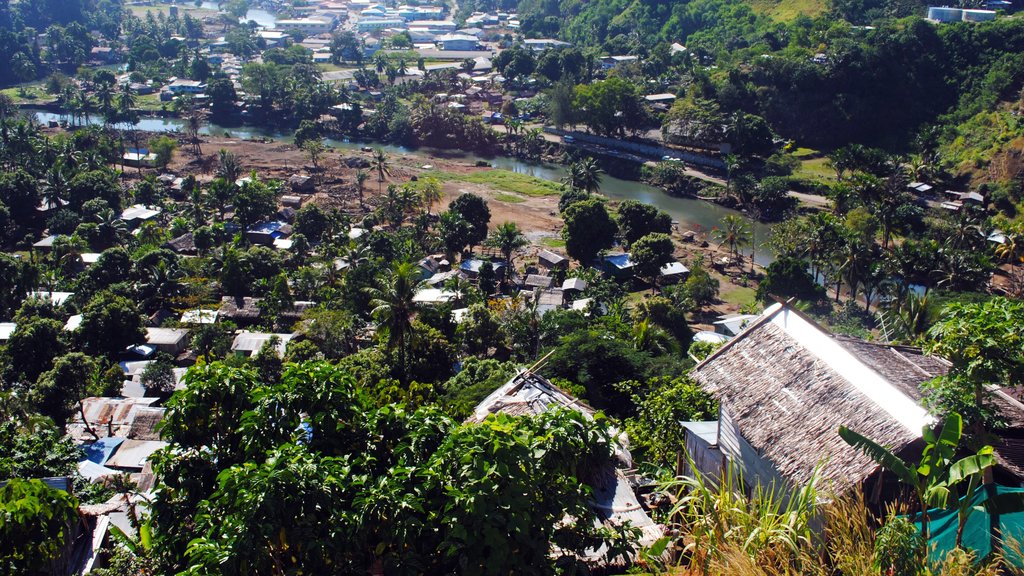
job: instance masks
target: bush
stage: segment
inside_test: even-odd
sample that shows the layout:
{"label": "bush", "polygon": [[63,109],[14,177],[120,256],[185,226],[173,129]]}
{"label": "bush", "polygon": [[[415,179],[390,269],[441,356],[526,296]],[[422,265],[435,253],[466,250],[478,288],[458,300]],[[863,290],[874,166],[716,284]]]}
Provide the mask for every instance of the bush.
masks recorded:
{"label": "bush", "polygon": [[918,530],[906,517],[893,517],[877,532],[874,553],[874,566],[881,573],[897,576],[915,576],[920,573],[924,563],[924,543]]}

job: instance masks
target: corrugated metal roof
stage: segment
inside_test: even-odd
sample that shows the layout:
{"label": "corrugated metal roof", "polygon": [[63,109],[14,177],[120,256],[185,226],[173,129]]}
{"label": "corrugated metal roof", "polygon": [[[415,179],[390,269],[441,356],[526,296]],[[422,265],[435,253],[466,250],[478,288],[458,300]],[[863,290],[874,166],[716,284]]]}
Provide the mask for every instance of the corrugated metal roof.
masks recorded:
{"label": "corrugated metal roof", "polygon": [[136,469],[141,470],[150,456],[156,451],[168,445],[166,442],[159,441],[137,440],[124,440],[111,457],[104,464],[109,467],[127,469]]}
{"label": "corrugated metal roof", "polygon": [[114,437],[108,437],[97,440],[91,444],[87,444],[82,446],[85,457],[88,461],[104,466],[107,462],[117,449],[125,440],[124,438]]}

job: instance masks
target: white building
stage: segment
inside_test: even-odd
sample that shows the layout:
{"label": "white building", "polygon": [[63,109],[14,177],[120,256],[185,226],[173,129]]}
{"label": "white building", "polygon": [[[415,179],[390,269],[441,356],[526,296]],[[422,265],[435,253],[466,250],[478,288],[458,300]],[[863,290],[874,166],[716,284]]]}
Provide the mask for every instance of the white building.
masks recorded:
{"label": "white building", "polygon": [[477,38],[468,35],[452,34],[448,34],[436,37],[436,41],[443,51],[473,51],[477,49],[478,42]]}
{"label": "white building", "polygon": [[571,47],[570,43],[553,39],[524,39],[524,45],[535,51],[542,51],[551,48]]}
{"label": "white building", "polygon": [[392,19],[390,18],[373,18],[360,20],[356,24],[358,32],[367,32],[380,30],[390,28],[405,28],[406,24],[404,20],[396,18]]}
{"label": "white building", "polygon": [[278,20],[275,26],[277,29],[288,32],[299,32],[303,34],[310,35],[329,33],[333,30],[335,24],[332,20],[323,19],[304,18],[300,19],[292,19]]}
{"label": "white building", "polygon": [[206,84],[196,80],[180,79],[176,79],[165,87],[174,94],[199,94],[205,92]]}

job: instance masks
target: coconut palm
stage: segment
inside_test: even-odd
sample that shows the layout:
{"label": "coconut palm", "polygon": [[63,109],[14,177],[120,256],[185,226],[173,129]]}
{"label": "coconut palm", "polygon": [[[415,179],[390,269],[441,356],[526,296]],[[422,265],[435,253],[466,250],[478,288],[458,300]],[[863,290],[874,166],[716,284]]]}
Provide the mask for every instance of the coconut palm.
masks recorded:
{"label": "coconut palm", "polygon": [[368,173],[362,170],[357,170],[355,175],[355,179],[359,200],[359,204],[361,208],[364,203],[364,193],[365,181],[368,179],[369,175]]}
{"label": "coconut palm", "polygon": [[528,245],[528,241],[517,225],[513,222],[506,221],[498,226],[485,241],[485,245],[499,250],[507,264],[502,280],[503,285],[511,275],[513,268],[513,253],[520,248]]}
{"label": "coconut palm", "polygon": [[739,259],[739,249],[749,244],[751,240],[751,230],[748,222],[742,217],[732,214],[724,217],[721,221],[721,227],[714,230],[713,234],[719,241],[720,245],[728,245],[730,252],[734,258]]}
{"label": "coconut palm", "polygon": [[562,181],[571,188],[589,193],[594,193],[599,191],[601,182],[601,176],[604,172],[598,165],[595,159],[589,157],[581,161],[574,163],[569,166],[568,175]]}
{"label": "coconut palm", "polygon": [[111,246],[121,244],[129,235],[126,223],[110,208],[106,208],[96,214],[97,236],[104,245]]}
{"label": "coconut palm", "polygon": [[69,184],[70,179],[62,161],[58,160],[48,171],[41,187],[42,198],[47,208],[52,210],[60,207],[63,203]]}
{"label": "coconut palm", "polygon": [[376,173],[379,186],[379,194],[383,193],[383,184],[385,180],[385,176],[391,176],[391,167],[386,153],[380,148],[375,148],[371,162],[371,169]]}
{"label": "coconut palm", "polygon": [[386,336],[388,350],[397,352],[398,358],[399,378],[403,385],[408,383],[408,350],[413,330],[412,318],[416,308],[413,298],[421,282],[418,268],[412,262],[395,262],[379,279],[378,286],[367,287],[366,292],[371,296],[372,315],[379,328]]}
{"label": "coconut palm", "polygon": [[442,187],[437,179],[428,177],[420,178],[419,185],[419,191],[421,202],[424,208],[425,213],[429,214],[436,203],[442,199],[443,195]]}
{"label": "coconut palm", "polygon": [[230,184],[234,184],[241,175],[242,169],[237,157],[232,153],[222,148],[218,154],[219,164],[215,175]]}

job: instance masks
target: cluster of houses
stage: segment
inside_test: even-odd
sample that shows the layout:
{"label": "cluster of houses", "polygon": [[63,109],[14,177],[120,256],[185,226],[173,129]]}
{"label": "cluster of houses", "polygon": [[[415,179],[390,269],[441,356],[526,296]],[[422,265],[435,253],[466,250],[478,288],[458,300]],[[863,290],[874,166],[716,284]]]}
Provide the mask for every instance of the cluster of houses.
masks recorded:
{"label": "cluster of houses", "polygon": [[[523,275],[513,270],[511,276],[512,284],[519,289],[518,296],[521,302],[532,304],[539,315],[558,309],[569,309],[589,313],[594,300],[582,296],[588,285],[585,279],[577,277],[567,277],[569,259],[550,250],[540,250],[536,256],[537,262],[536,266],[527,266]],[[496,280],[505,277],[507,264],[499,259],[488,260],[482,257],[466,258],[455,268],[441,255],[426,257],[418,263],[424,286],[416,295],[415,302],[426,305],[459,304],[458,293],[444,288],[452,279],[458,278],[469,281],[479,281],[480,271],[486,263],[490,263]],[[597,266],[607,277],[619,280],[628,280],[635,276],[634,267],[627,252],[603,256]],[[684,280],[689,273],[689,269],[676,260],[662,266],[658,281],[661,285]],[[455,308],[452,312],[453,321],[461,322],[470,311],[466,308]]]}
{"label": "cluster of houses", "polygon": [[[840,425],[866,434],[912,461],[924,448],[922,428],[937,421],[922,405],[919,384],[947,372],[950,363],[916,349],[833,335],[787,303],[777,303],[758,315],[727,319],[727,325],[738,334],[692,369],[691,376],[720,402],[719,416],[713,420],[678,422],[684,440],[680,447],[679,472],[720,478],[732,470],[749,489],[759,484],[784,495],[815,478],[821,491],[838,496],[860,488],[870,504],[878,507],[898,495],[898,480],[838,435]],[[154,398],[126,395],[109,398],[87,398],[66,429],[84,448],[78,472],[94,483],[126,472],[138,484],[138,493],[116,495],[105,504],[82,507],[83,526],[92,531],[91,538],[78,538],[76,557],[86,573],[103,559],[102,551],[112,545],[111,525],[132,534],[135,504],[150,498],[154,483],[149,456],[166,445],[156,431],[165,411]],[[629,522],[639,531],[640,545],[650,546],[665,534],[666,527],[655,522],[650,514],[658,499],[635,473],[627,436],[613,428],[614,458],[579,479],[593,489],[593,508],[609,527]],[[516,374],[477,405],[466,421],[479,423],[492,414],[535,415],[554,408],[575,410],[592,419],[596,410],[540,375],[544,362]],[[1024,405],[996,386],[989,390],[1009,426],[994,440],[997,465],[992,478],[1001,485],[1021,485],[1024,480]],[[290,336],[241,332],[235,340],[239,353],[249,353],[278,338],[280,347]],[[228,306],[219,309],[189,311],[181,320],[199,323],[216,322]],[[153,346],[178,347],[177,331],[152,335]],[[602,564],[605,549],[593,549],[586,554],[589,561]],[[68,480],[47,479],[50,484],[70,491]],[[252,308],[247,298],[235,312]],[[473,263],[459,270],[480,269]]]}

